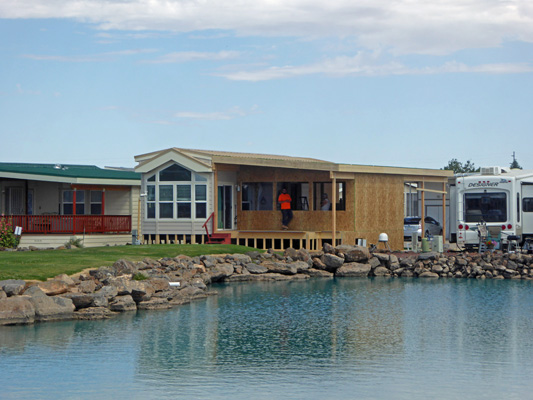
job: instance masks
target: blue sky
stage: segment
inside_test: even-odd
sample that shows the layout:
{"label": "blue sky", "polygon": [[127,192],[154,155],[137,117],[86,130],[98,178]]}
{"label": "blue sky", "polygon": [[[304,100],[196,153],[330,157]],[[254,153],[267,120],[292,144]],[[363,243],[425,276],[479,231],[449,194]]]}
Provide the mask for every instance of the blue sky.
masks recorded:
{"label": "blue sky", "polygon": [[1,0],[0,11],[0,161],[95,164],[134,167],[134,155],[171,147],[206,149],[313,157],[342,163],[429,168],[442,168],[452,157],[478,165],[509,165],[514,150],[521,167],[533,169],[533,3],[523,0],[436,0],[429,2],[421,0],[259,0],[252,2],[229,0]]}

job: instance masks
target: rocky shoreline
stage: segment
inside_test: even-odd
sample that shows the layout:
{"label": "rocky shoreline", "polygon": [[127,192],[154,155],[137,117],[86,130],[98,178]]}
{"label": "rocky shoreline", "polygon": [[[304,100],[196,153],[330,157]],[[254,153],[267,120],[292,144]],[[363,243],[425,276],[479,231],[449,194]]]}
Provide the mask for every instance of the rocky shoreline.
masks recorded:
{"label": "rocky shoreline", "polygon": [[61,275],[44,282],[28,282],[21,280],[0,280],[0,325],[30,324],[38,322],[79,319],[86,320],[110,318],[118,313],[128,311],[166,309],[181,305],[216,293],[208,289],[208,285],[214,282],[278,281],[305,279],[313,277],[329,278],[338,277],[375,277],[465,278],[486,279],[533,279],[533,256],[524,254],[479,253],[370,253],[366,247],[341,245],[336,247],[326,244],[322,251],[311,252],[289,248],[281,255],[270,251],[266,253],[253,252],[242,254],[191,257],[180,255],[176,257],[157,260],[147,258],[140,262],[119,260],[111,266],[101,267],[72,277]]}

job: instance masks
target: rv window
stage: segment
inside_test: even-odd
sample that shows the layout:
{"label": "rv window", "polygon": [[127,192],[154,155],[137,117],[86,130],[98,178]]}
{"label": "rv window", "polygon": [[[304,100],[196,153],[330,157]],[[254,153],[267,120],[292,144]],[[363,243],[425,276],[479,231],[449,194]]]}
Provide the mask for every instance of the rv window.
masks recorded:
{"label": "rv window", "polygon": [[489,222],[507,222],[507,195],[503,192],[495,192],[489,193],[485,192],[483,193],[465,193],[464,210],[464,218],[465,222],[478,222],[482,221]]}
{"label": "rv window", "polygon": [[523,198],[523,212],[533,212],[533,198]]}

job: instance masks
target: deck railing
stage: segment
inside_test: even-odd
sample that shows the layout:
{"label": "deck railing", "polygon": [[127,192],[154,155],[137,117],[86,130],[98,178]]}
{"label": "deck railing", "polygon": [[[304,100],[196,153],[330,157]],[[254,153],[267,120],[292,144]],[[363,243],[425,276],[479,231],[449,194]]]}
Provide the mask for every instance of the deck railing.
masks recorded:
{"label": "deck railing", "polygon": [[62,234],[121,233],[127,233],[131,232],[131,216],[123,215],[9,215],[0,218],[7,220],[13,227],[14,230],[16,226],[22,227],[22,233],[31,234]]}

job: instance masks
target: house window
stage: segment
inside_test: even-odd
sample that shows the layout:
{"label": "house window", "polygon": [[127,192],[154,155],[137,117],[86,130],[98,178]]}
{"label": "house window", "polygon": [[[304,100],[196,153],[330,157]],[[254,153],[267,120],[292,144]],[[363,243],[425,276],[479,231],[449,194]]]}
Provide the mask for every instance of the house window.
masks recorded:
{"label": "house window", "polygon": [[173,218],[174,214],[173,210],[174,206],[173,199],[173,185],[159,185],[159,218]]}
{"label": "house window", "polygon": [[90,211],[91,215],[101,215],[102,213],[102,192],[100,191],[90,191]]}
{"label": "house window", "polygon": [[273,209],[273,182],[265,182],[253,183],[247,182],[242,184],[242,210],[259,210],[268,211]]}
{"label": "house window", "polygon": [[[291,197],[291,209],[296,210],[309,210],[309,183],[305,182],[281,182],[277,184],[277,191],[276,202],[283,188],[287,188],[287,192]],[[278,210],[280,207],[278,203]]]}
{"label": "house window", "polygon": [[147,218],[150,219],[155,219],[155,185],[147,185],[146,208],[147,206]]}
{"label": "house window", "polygon": [[207,218],[207,185],[197,184],[195,187],[195,200],[196,218]]}
{"label": "house window", "polygon": [[[64,190],[63,193],[62,203],[63,209],[63,215],[73,215],[74,197],[74,192],[76,191],[71,190]],[[80,190],[76,192],[76,215],[85,215],[85,191]]]}
{"label": "house window", "polygon": [[201,175],[193,173],[179,165],[174,164],[148,177],[147,180],[146,215],[147,219],[204,219],[207,215],[207,185],[203,182],[207,182],[207,178]]}
{"label": "house window", "polygon": [[[333,194],[332,190],[333,184],[330,182],[314,182],[313,189],[314,196],[313,201],[314,201],[314,205],[313,209],[317,211],[328,211],[332,210],[332,206]],[[336,191],[335,195],[336,199],[336,211],[344,211],[346,208],[346,182],[336,182]]]}

